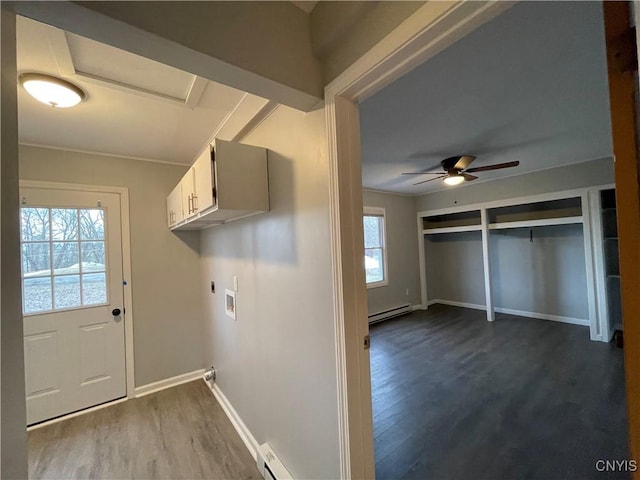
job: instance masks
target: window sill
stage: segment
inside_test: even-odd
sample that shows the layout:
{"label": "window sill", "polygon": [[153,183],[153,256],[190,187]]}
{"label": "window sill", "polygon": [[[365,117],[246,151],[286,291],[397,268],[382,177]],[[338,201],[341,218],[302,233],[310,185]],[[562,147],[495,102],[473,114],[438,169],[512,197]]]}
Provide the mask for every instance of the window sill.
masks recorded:
{"label": "window sill", "polygon": [[384,281],[369,283],[367,285],[367,289],[376,288],[386,286],[388,286],[389,282],[386,280],[382,280]]}

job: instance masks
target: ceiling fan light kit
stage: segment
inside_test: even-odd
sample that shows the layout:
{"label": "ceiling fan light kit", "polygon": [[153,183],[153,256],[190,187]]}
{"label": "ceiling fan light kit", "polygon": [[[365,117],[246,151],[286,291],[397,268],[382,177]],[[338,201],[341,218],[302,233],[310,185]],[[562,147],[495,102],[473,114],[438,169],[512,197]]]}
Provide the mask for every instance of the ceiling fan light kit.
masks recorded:
{"label": "ceiling fan light kit", "polygon": [[444,183],[450,186],[458,185],[466,181],[473,181],[479,177],[470,174],[473,172],[477,172],[501,169],[515,167],[519,165],[519,161],[514,161],[472,168],[467,168],[476,158],[475,156],[465,155],[459,155],[446,158],[440,162],[443,170],[440,172],[406,172],[402,175],[438,175],[437,177],[428,179],[414,184],[417,185],[436,180],[443,179]]}
{"label": "ceiling fan light kit", "polygon": [[19,76],[19,82],[30,95],[37,100],[43,103],[56,108],[66,108],[74,106],[80,103],[86,96],[85,92],[75,85],[65,80],[49,75],[37,73],[24,73]]}
{"label": "ceiling fan light kit", "polygon": [[461,175],[457,173],[452,173],[445,177],[444,178],[443,180],[445,184],[452,186],[458,185],[464,182],[465,178]]}

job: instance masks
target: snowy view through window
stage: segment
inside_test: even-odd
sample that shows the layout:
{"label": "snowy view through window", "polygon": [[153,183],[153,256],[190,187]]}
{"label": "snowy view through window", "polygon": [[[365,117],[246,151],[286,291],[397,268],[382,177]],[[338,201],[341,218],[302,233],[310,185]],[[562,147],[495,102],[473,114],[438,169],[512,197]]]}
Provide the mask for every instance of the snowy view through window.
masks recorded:
{"label": "snowy view through window", "polygon": [[23,313],[28,314],[107,303],[104,221],[104,209],[46,208],[22,207],[21,212],[21,248],[23,291]]}

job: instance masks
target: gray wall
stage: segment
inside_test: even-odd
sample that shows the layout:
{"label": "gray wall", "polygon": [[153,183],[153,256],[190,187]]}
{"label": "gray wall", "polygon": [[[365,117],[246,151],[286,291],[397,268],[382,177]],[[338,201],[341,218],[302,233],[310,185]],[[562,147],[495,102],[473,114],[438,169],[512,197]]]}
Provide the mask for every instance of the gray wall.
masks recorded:
{"label": "gray wall", "polygon": [[0,275],[0,416],[0,478],[13,479],[27,478],[26,424],[22,319],[19,244],[18,147],[16,69],[15,42],[15,15],[9,11],[5,1],[0,4],[1,20],[0,59],[1,63],[0,156],[0,190],[1,194],[0,235],[1,270]]}
{"label": "gray wall", "polygon": [[481,232],[463,232],[450,234],[430,235],[425,237],[425,259],[427,275],[427,292],[428,300],[437,299],[476,304],[484,304],[485,300]]}
{"label": "gray wall", "polygon": [[417,211],[431,210],[526,196],[605,184],[614,183],[613,158],[606,158],[581,163],[507,178],[499,180],[472,184],[443,190],[417,197],[415,203]]}
{"label": "gray wall", "polygon": [[[205,362],[216,366],[218,373],[216,382],[259,443],[268,441],[295,478],[337,478],[339,474],[338,424],[331,259],[330,251],[328,165],[325,143],[325,122],[323,108],[307,115],[281,105],[242,142],[269,148],[269,180],[271,212],[203,231],[201,240],[203,263],[203,276],[200,287],[205,294]],[[238,275],[237,321],[224,314],[224,290],[232,288],[233,275]],[[210,293],[210,281],[215,281],[216,294]]]}
{"label": "gray wall", "polygon": [[516,229],[491,232],[491,265],[494,302],[497,307],[575,318],[588,319],[588,310],[583,229],[582,225],[564,225],[533,228],[533,242],[530,241],[530,229]]}
{"label": "gray wall", "polygon": [[33,147],[21,146],[20,151],[20,179],[125,187],[129,189],[130,211],[132,279],[130,284],[132,289],[134,317],[135,383],[139,386],[202,368],[202,303],[199,285],[199,234],[195,232],[171,233],[166,226],[166,196],[180,179],[187,167]]}
{"label": "gray wall", "polygon": [[425,1],[320,1],[311,13],[311,36],[313,52],[321,61],[323,81],[325,85],[334,79],[423,5]]}
{"label": "gray wall", "polygon": [[[418,248],[417,221],[413,198],[405,196],[376,192],[365,190],[363,194],[363,205],[371,207],[385,207],[386,225],[386,247],[389,285],[367,289],[369,315],[408,303],[418,306],[421,302],[420,295]],[[408,288],[409,294],[405,294]]]}

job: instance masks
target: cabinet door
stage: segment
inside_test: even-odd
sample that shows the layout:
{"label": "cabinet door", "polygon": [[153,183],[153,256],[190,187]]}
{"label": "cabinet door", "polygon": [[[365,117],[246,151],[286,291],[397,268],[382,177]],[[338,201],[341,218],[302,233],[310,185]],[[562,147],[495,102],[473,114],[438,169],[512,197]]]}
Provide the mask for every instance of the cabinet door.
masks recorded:
{"label": "cabinet door", "polygon": [[208,147],[198,158],[194,164],[193,168],[195,171],[195,208],[197,212],[202,212],[213,206],[215,203],[213,192],[212,159],[212,155]]}
{"label": "cabinet door", "polygon": [[194,204],[194,199],[193,199],[195,190],[194,185],[194,169],[192,166],[183,177],[180,182],[182,203],[182,207],[184,215],[184,218],[189,218],[195,215]]}
{"label": "cabinet door", "polygon": [[177,184],[167,198],[167,213],[168,223],[169,227],[170,227],[180,222],[184,219],[184,215],[182,205],[181,184]]}

